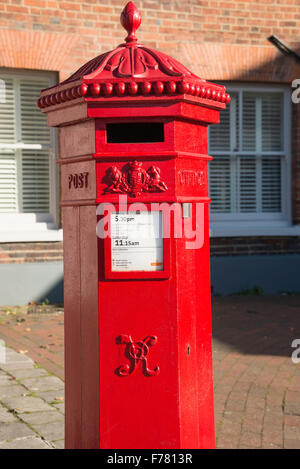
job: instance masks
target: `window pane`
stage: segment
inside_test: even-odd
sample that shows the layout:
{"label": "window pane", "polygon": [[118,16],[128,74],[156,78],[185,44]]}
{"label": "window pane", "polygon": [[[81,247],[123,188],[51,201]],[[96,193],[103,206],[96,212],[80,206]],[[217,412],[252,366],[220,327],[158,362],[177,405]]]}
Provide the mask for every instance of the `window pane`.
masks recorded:
{"label": "window pane", "polygon": [[283,147],[283,142],[282,133],[283,127],[282,123],[283,105],[283,98],[282,93],[265,93],[262,98],[262,151],[282,151]]}
{"label": "window pane", "polygon": [[262,159],[262,212],[281,212],[281,157],[266,157]]}
{"label": "window pane", "polygon": [[[250,213],[254,214],[271,213],[281,214],[282,208],[282,156],[273,156],[272,152],[282,152],[284,147],[283,136],[284,112],[284,95],[283,91],[257,92],[241,88],[239,92],[234,92],[232,102],[226,112],[221,114],[221,130],[216,126],[210,133],[210,150],[215,159],[210,165],[210,192],[212,200],[211,208],[212,212],[225,213]],[[241,141],[241,149],[244,154],[239,154],[238,146],[239,136]],[[242,106],[240,123],[239,116],[239,102]],[[218,153],[223,153],[224,157],[219,157]]]}
{"label": "window pane", "polygon": [[[36,104],[41,89],[51,86],[51,81],[47,74],[39,76],[25,72],[21,74],[15,73],[7,77],[3,71],[0,77],[0,150],[1,154],[0,159],[0,212],[6,212],[19,213],[23,212],[42,213],[50,213],[49,159],[51,140],[51,134],[46,121],[46,116],[42,114]],[[41,145],[41,150],[30,149],[30,145]],[[22,148],[26,145],[26,150]]]}
{"label": "window pane", "polygon": [[214,158],[214,160],[210,162],[209,172],[210,188],[210,196],[212,200],[211,204],[211,208],[214,212],[225,213],[231,212],[231,164],[230,157],[221,157],[219,156]]}
{"label": "window pane", "polygon": [[22,150],[22,190],[23,212],[41,212],[45,213],[49,212],[49,151],[38,151]]}

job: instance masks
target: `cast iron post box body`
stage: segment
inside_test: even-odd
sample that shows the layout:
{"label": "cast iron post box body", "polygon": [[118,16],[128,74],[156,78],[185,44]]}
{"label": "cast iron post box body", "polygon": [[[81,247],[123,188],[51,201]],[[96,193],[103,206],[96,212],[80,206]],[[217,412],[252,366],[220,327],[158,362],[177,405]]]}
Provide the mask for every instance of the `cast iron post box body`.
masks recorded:
{"label": "cast iron post box body", "polygon": [[[174,59],[138,44],[134,34],[141,21],[136,8],[131,1],[121,14],[121,21],[128,33],[125,43],[87,63],[69,78],[55,87],[42,91],[38,104],[47,115],[49,126],[60,127],[61,201],[64,234],[65,316],[66,448],[214,448],[209,251],[208,190],[207,125],[219,123],[219,113],[230,99],[223,86],[213,84],[199,78]],[[162,239],[159,261],[139,248],[122,248],[125,237],[97,237],[96,228],[103,219],[97,208],[100,204],[110,204],[113,208],[108,226],[120,234],[124,228],[118,225],[120,216],[134,229],[135,217],[130,217],[130,208],[123,206],[126,196],[128,204],[144,203],[142,207],[134,207],[142,217],[151,206],[165,229],[165,214],[160,205],[181,207],[179,225],[190,219],[193,224],[198,216],[198,246],[188,248],[189,234],[177,237],[171,225],[171,235]],[[150,269],[142,267],[149,261]]]}

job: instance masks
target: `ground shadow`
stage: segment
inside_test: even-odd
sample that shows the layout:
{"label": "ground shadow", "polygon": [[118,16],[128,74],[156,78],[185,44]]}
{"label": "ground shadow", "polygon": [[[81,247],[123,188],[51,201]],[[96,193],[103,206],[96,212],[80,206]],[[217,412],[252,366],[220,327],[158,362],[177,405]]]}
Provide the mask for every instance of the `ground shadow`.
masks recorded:
{"label": "ground shadow", "polygon": [[232,351],[238,351],[239,353],[259,355],[291,356],[294,349],[291,346],[293,340],[299,338],[300,340],[300,293],[299,295],[275,296],[239,296],[213,297],[212,301],[213,339],[213,344],[214,354],[217,360],[221,353],[224,358],[224,353]]}

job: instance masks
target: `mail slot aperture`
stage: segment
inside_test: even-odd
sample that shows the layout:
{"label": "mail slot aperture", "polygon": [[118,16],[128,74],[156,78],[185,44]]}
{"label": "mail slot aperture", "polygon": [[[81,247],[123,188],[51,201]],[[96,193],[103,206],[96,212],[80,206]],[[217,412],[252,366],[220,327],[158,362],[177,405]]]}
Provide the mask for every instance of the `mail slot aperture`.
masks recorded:
{"label": "mail slot aperture", "polygon": [[164,123],[158,123],[148,122],[146,123],[114,123],[106,125],[107,139],[107,143],[143,143],[164,142]]}

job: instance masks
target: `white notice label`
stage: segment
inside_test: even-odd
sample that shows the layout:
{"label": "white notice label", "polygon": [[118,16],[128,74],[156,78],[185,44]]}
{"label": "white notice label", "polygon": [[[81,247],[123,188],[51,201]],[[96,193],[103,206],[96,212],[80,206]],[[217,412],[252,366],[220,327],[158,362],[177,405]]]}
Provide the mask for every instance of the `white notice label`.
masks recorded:
{"label": "white notice label", "polygon": [[162,212],[156,211],[150,212],[142,211],[140,212],[119,212],[111,214],[112,263],[112,271],[159,271],[164,270],[162,226]]}

